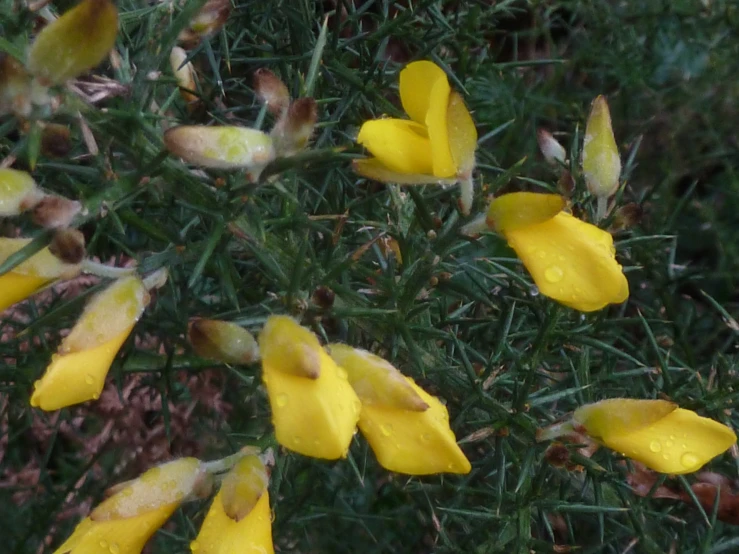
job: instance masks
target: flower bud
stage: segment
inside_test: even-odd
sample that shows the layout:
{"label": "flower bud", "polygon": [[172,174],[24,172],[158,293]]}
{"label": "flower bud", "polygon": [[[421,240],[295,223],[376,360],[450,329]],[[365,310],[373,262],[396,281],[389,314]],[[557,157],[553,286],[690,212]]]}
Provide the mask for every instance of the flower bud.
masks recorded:
{"label": "flower bud", "polygon": [[48,157],[54,157],[58,158],[67,156],[71,149],[70,130],[68,126],[60,124],[52,124],[46,123],[42,129],[41,142],[41,152]]}
{"label": "flower bud", "polygon": [[545,159],[549,164],[557,166],[566,162],[566,150],[553,136],[550,132],[545,129],[541,128],[537,132],[537,139],[539,147]]}
{"label": "flower bud", "polygon": [[78,229],[61,229],[56,231],[49,247],[49,250],[52,254],[63,262],[69,264],[78,264],[82,262],[86,255],[85,240],[84,236]]}
{"label": "flower bud", "polygon": [[0,169],[0,217],[4,217],[17,215],[36,204],[43,195],[37,186],[34,180],[29,173],[11,169]]}
{"label": "flower bud", "polygon": [[281,116],[288,108],[290,104],[290,96],[287,88],[283,81],[275,74],[271,71],[262,67],[254,73],[253,82],[253,87],[259,100],[266,105],[270,112],[276,116]]}
{"label": "flower bud", "polygon": [[190,322],[188,330],[188,339],[196,354],[201,357],[208,358],[231,364],[249,364],[259,359],[259,348],[255,339],[249,332],[235,323],[216,320],[196,319]]}
{"label": "flower bud", "polygon": [[22,117],[28,117],[31,113],[32,108],[31,93],[31,77],[22,64],[10,55],[4,53],[0,53],[0,115],[7,113],[13,113]]}
{"label": "flower bud", "polygon": [[70,200],[62,196],[48,195],[42,198],[35,206],[33,210],[33,222],[43,227],[51,229],[65,227],[69,225],[76,215],[80,213],[82,206],[81,202]]}
{"label": "flower bud", "polygon": [[118,14],[115,5],[109,0],[82,0],[80,3],[43,29],[32,43],[28,58],[28,67],[30,72],[46,84],[55,85],[63,83],[98,65],[108,54],[114,45],[118,29]]}
{"label": "flower bud", "polygon": [[639,204],[633,203],[629,203],[620,207],[615,211],[610,230],[610,232],[614,232],[631,228],[639,224],[644,216],[644,210]]}
{"label": "flower bud", "polygon": [[181,47],[174,47],[170,54],[170,62],[171,68],[176,78],[182,98],[191,110],[193,104],[199,101],[199,97],[192,92],[197,90],[195,79],[195,71],[191,62],[187,60],[187,53]]}
{"label": "flower bud", "polygon": [[591,112],[587,122],[582,153],[582,169],[589,191],[594,195],[600,198],[610,198],[618,189],[621,170],[621,163],[618,150],[612,128],[610,114],[607,102],[604,96],[598,96],[593,103]]}
{"label": "flower bud", "polygon": [[275,148],[281,156],[291,156],[305,148],[313,132],[318,117],[316,101],[312,98],[300,98],[291,104],[288,109],[277,122],[271,134],[275,142]]}
{"label": "flower bud", "polygon": [[190,22],[190,26],[179,34],[178,40],[183,43],[188,47],[196,46],[201,40],[218,32],[228,19],[231,11],[231,4],[230,0],[208,0]]}

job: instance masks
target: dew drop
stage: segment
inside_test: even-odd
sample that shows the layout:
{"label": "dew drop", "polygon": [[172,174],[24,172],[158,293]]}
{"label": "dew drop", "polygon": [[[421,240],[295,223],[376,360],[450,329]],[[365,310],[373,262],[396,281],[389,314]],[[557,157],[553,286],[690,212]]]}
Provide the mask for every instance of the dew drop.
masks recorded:
{"label": "dew drop", "polygon": [[96,393],[92,394],[92,398],[93,400],[97,400],[99,397],[100,396],[99,393],[95,392]]}
{"label": "dew drop", "polygon": [[109,550],[110,554],[120,554],[120,548],[118,544],[116,543],[112,543],[109,548]]}
{"label": "dew drop", "polygon": [[670,458],[671,457],[667,454],[663,454],[663,459],[665,460],[669,460]]}
{"label": "dew drop", "polygon": [[539,295],[540,293],[539,288],[535,286],[532,286],[529,290],[529,295],[533,297],[535,297]]}
{"label": "dew drop", "polygon": [[680,462],[684,467],[688,468],[692,468],[698,466],[700,462],[698,456],[690,452],[685,452],[681,457]]}
{"label": "dew drop", "polygon": [[557,283],[561,281],[564,277],[564,271],[558,266],[554,265],[545,269],[544,274],[544,279],[550,283]]}
{"label": "dew drop", "polygon": [[107,541],[103,540],[102,539],[99,543],[99,545],[102,549],[106,549],[108,548],[108,544]]}
{"label": "dew drop", "polygon": [[669,448],[673,447],[674,443],[672,440],[668,440],[665,442],[665,446],[668,448]]}
{"label": "dew drop", "polygon": [[427,443],[431,441],[431,437],[432,438],[430,433],[423,433],[420,438],[421,438],[421,441]]}
{"label": "dew drop", "polygon": [[393,431],[392,426],[393,425],[387,424],[381,424],[380,426],[380,430],[383,435],[383,436],[387,437],[391,436]]}
{"label": "dew drop", "polygon": [[651,452],[656,453],[661,451],[662,450],[662,446],[660,442],[655,440],[651,442],[649,447]]}
{"label": "dew drop", "polygon": [[94,382],[94,378],[91,374],[87,374],[85,377],[85,381],[88,385],[92,385]]}
{"label": "dew drop", "polygon": [[276,405],[281,408],[286,406],[288,402],[288,395],[284,393],[281,393],[276,396]]}

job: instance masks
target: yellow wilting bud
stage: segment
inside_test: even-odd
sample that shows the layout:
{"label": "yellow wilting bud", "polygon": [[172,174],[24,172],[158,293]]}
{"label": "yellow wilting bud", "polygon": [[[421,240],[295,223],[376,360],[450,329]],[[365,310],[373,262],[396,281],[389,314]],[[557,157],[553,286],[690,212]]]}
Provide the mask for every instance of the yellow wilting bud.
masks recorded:
{"label": "yellow wilting bud", "polygon": [[55,195],[46,195],[35,204],[33,211],[33,222],[43,227],[53,229],[68,226],[74,218],[82,209],[82,204],[77,201],[70,200],[64,197]]}
{"label": "yellow wilting bud", "polygon": [[14,216],[32,207],[42,198],[43,194],[39,189],[31,175],[27,172],[10,169],[0,169],[0,217]]}
{"label": "yellow wilting bud", "polygon": [[284,112],[276,124],[271,133],[276,149],[280,156],[291,156],[305,148],[313,132],[318,117],[316,101],[312,98],[300,98],[291,104],[286,112]]}
{"label": "yellow wilting bud", "polygon": [[29,53],[28,64],[29,71],[47,85],[60,84],[98,65],[108,54],[114,45],[118,29],[118,14],[115,5],[109,0],[82,0],[79,4],[64,14],[57,20],[45,27],[34,40]]}
{"label": "yellow wilting bud", "polygon": [[64,339],[42,378],[35,383],[30,405],[49,411],[58,409],[98,398],[103,388],[108,371],[115,357],[151,299],[142,280],[135,276],[128,276],[117,280],[106,289],[96,295],[89,303],[68,336]]}
{"label": "yellow wilting bud", "polygon": [[[48,248],[44,248],[9,272],[0,276],[0,312],[31,295],[56,280],[72,278],[80,272],[80,265],[65,263],[53,255]],[[14,238],[0,238],[0,264],[30,243],[32,239]]]}
{"label": "yellow wilting bud", "polygon": [[[400,73],[400,100],[410,120],[389,118],[366,121],[362,126],[356,140],[375,157],[354,162],[353,168],[359,174],[376,180],[401,184],[449,184],[461,181],[469,189],[471,182],[471,173],[474,168],[477,133],[472,119],[460,95],[452,91],[445,72],[433,62],[419,61],[407,65]],[[464,190],[462,208],[464,213],[469,213],[472,197],[472,190]]]}
{"label": "yellow wilting bud", "polygon": [[349,381],[360,399],[362,404],[358,427],[370,444],[381,465],[389,470],[412,475],[426,475],[446,472],[467,474],[471,469],[470,463],[457,444],[455,436],[449,427],[449,417],[446,407],[436,398],[427,393],[385,360],[366,351],[341,344],[332,344],[328,347],[334,361],[347,372]]}
{"label": "yellow wilting bud", "polygon": [[564,206],[564,200],[557,195],[529,193],[510,193],[493,200],[488,211],[487,224],[503,235],[524,264],[542,294],[570,307],[585,312],[599,310],[611,303],[620,303],[626,300],[629,294],[628,282],[620,265],[615,258],[615,248],[610,234],[589,223],[584,222],[561,210]]}
{"label": "yellow wilting bud", "polygon": [[231,470],[224,479],[219,492],[214,499],[197,537],[189,546],[193,554],[239,554],[243,553],[270,554],[274,552],[271,527],[271,517],[268,488],[268,477],[266,469],[258,457],[253,455],[242,458]]}
{"label": "yellow wilting bud", "polygon": [[286,316],[271,316],[259,336],[259,344],[262,360],[263,380],[267,388],[277,440],[284,447],[307,456],[325,459],[335,459],[346,456],[359,416],[361,404],[347,379],[347,374],[326,354],[315,335]]}
{"label": "yellow wilting bud", "polygon": [[189,28],[181,32],[178,38],[179,41],[184,43],[189,47],[195,46],[201,40],[218,32],[226,22],[231,11],[231,4],[230,0],[209,0],[203,6],[195,17],[191,20]]}
{"label": "yellow wilting bud", "polygon": [[565,163],[566,159],[566,150],[554,137],[550,132],[545,129],[541,128],[537,130],[537,139],[539,147],[545,159],[549,164],[557,166]]}
{"label": "yellow wilting bud", "polygon": [[635,460],[658,472],[672,474],[684,474],[696,471],[709,461],[729,449],[736,441],[736,435],[729,427],[710,419],[702,417],[691,411],[679,408],[676,404],[663,400],[642,400],[618,398],[605,400],[583,406],[574,412],[572,420],[576,430],[587,434],[602,444]]}
{"label": "yellow wilting bud", "polygon": [[230,364],[249,364],[259,359],[259,347],[251,333],[235,323],[216,320],[196,319],[191,321],[188,330],[188,339],[196,354],[202,357],[213,359]]}
{"label": "yellow wilting bud", "polygon": [[188,109],[192,109],[194,103],[199,102],[199,97],[192,92],[197,90],[197,86],[195,80],[195,71],[191,62],[187,60],[187,55],[186,51],[179,47],[174,47],[170,54],[170,66],[177,80],[180,91],[180,95],[187,105]]}
{"label": "yellow wilting bud", "polygon": [[249,128],[230,126],[180,126],[168,130],[164,136],[164,142],[167,149],[187,162],[209,168],[232,169],[246,168],[258,175],[265,166],[275,159],[276,153],[272,138],[261,131]]}
{"label": "yellow wilting bud", "polygon": [[194,458],[182,458],[151,469],[136,479],[119,485],[113,489],[114,494],[97,506],[90,515],[79,523],[70,537],[53,554],[87,554],[91,553],[140,554],[146,543],[180,505],[191,498],[205,496],[210,487],[208,474],[200,461]]}
{"label": "yellow wilting bud", "polygon": [[593,103],[590,115],[587,122],[582,151],[582,169],[589,191],[597,197],[607,198],[613,195],[618,189],[621,170],[621,163],[618,150],[612,128],[610,114],[607,102],[604,96],[598,96]]}
{"label": "yellow wilting bud", "polygon": [[281,116],[288,108],[291,100],[289,92],[284,82],[271,71],[262,67],[254,73],[254,78],[253,87],[256,94],[260,101],[265,104],[271,113],[277,116]]}

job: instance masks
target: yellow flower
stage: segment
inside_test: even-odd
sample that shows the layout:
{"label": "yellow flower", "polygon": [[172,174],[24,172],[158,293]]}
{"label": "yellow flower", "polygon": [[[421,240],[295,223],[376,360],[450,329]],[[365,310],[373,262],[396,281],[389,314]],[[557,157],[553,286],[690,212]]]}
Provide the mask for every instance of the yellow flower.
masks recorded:
{"label": "yellow flower", "polygon": [[[419,61],[407,65],[400,73],[399,84],[401,103],[411,120],[390,118],[366,121],[362,126],[357,139],[374,157],[355,161],[354,168],[359,174],[376,180],[401,184],[452,183],[458,180],[471,187],[471,173],[474,167],[477,134],[474,123],[460,95],[451,90],[447,77],[442,69],[430,61]],[[471,204],[471,189],[463,193],[463,202]],[[465,206],[467,213],[470,206]]]}
{"label": "yellow flower", "polygon": [[334,459],[345,457],[358,421],[361,404],[347,379],[346,373],[326,354],[315,335],[288,317],[271,315],[259,336],[259,344],[262,360],[263,380],[267,388],[277,440],[284,447],[307,456],[325,459]]}
{"label": "yellow flower", "polygon": [[563,211],[565,201],[560,195],[528,193],[523,192],[503,195],[493,200],[487,214],[487,224],[502,234],[525,265],[541,293],[565,305],[584,312],[599,310],[611,303],[621,303],[627,299],[629,292],[628,283],[621,267],[616,260],[612,236],[594,225],[582,221]]}
{"label": "yellow flower", "polygon": [[89,516],[79,523],[70,537],[53,554],[138,554],[157,529],[161,527],[182,502],[194,495],[202,496],[204,485],[208,484],[208,475],[200,461],[194,458],[183,458],[152,468],[135,480],[114,487],[113,494],[94,509]]}
{"label": "yellow flower", "polygon": [[144,284],[138,277],[130,276],[118,280],[91,300],[68,336],[64,339],[42,378],[36,382],[30,405],[49,411],[98,398],[103,387],[107,373],[118,351],[125,341],[149,302],[149,295]]}
{"label": "yellow flower", "polygon": [[587,122],[582,151],[582,168],[588,189],[593,195],[604,198],[612,196],[618,188],[621,169],[621,163],[618,150],[612,128],[610,113],[606,99],[602,96],[598,96],[593,103],[590,115]]}
{"label": "yellow flower", "polygon": [[[66,264],[53,255],[48,247],[43,249],[7,273],[0,275],[0,312],[16,303],[29,297],[42,288],[59,279],[66,279],[76,276],[80,271],[80,264]],[[30,243],[32,239],[16,238],[0,238],[0,264]]]}
{"label": "yellow flower", "polygon": [[425,475],[445,472],[467,474],[471,468],[470,463],[456,443],[456,439],[449,426],[449,417],[446,407],[436,398],[427,393],[385,360],[366,351],[341,344],[330,344],[330,355],[348,374],[349,381],[362,402],[362,407],[359,420],[359,428],[370,444],[381,465],[389,470],[414,475]]}
{"label": "yellow flower", "polygon": [[272,540],[270,502],[267,488],[268,477],[265,467],[257,456],[251,455],[241,459],[226,476],[219,492],[216,496],[196,538],[190,545],[193,554],[270,554],[274,552]]}
{"label": "yellow flower", "polygon": [[710,419],[702,417],[691,411],[680,408],[674,403],[663,400],[642,400],[618,398],[605,400],[583,406],[573,413],[573,422],[577,431],[584,432],[606,446],[642,463],[655,471],[670,474],[681,474],[695,472],[710,460],[724,452],[736,442],[736,435],[729,427]]}
{"label": "yellow flower", "polygon": [[4,169],[0,168],[0,217],[14,216],[30,208],[40,199],[42,195],[31,175],[26,172],[10,169]]}
{"label": "yellow flower", "polygon": [[32,44],[28,58],[28,70],[47,84],[60,84],[98,65],[108,54],[114,45],[118,28],[118,14],[115,5],[109,0],[84,0],[42,30]]}

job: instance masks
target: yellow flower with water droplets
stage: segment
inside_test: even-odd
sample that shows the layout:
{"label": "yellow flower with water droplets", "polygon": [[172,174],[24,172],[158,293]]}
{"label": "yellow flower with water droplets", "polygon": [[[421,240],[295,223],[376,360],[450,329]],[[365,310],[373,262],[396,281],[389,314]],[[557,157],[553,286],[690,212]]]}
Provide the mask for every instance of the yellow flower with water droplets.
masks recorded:
{"label": "yellow flower with water droplets", "polygon": [[469,461],[456,443],[456,439],[449,426],[449,417],[446,407],[436,398],[427,393],[385,360],[369,352],[342,344],[332,344],[328,347],[333,360],[347,371],[349,381],[362,402],[362,408],[359,420],[359,428],[370,444],[381,465],[389,470],[412,475],[424,475],[440,473],[467,473],[472,469]]}
{"label": "yellow flower with water droplets", "polygon": [[182,502],[194,496],[203,496],[209,488],[209,475],[200,461],[194,458],[183,458],[152,468],[135,480],[120,484],[112,489],[113,494],[94,509],[89,516],[79,523],[70,537],[53,553],[55,554],[139,554],[149,539],[166,521]]}
{"label": "yellow flower with water droplets", "polygon": [[130,276],[119,279],[92,299],[68,336],[64,339],[42,378],[35,383],[30,405],[49,411],[98,398],[103,388],[108,371],[115,357],[149,302],[150,297],[144,284],[138,277]]}
{"label": "yellow flower with water droplets", "polygon": [[565,201],[560,195],[521,192],[503,195],[493,200],[487,214],[487,225],[502,234],[524,264],[542,294],[570,307],[585,312],[599,310],[609,304],[623,302],[628,298],[629,290],[627,281],[620,264],[616,261],[613,239],[609,233],[589,223],[582,221],[563,211]]}
{"label": "yellow flower with water droplets", "polygon": [[576,431],[584,432],[600,443],[659,472],[669,474],[682,474],[695,472],[712,459],[729,449],[736,441],[736,435],[732,429],[716,421],[700,416],[692,411],[680,408],[674,403],[663,400],[644,400],[616,398],[585,405],[574,412],[572,422]]}
{"label": "yellow flower with water droplets", "polygon": [[442,69],[431,61],[418,61],[407,65],[400,73],[399,84],[401,102],[410,119],[387,118],[366,121],[361,128],[356,140],[372,154],[372,158],[354,161],[354,169],[361,175],[383,182],[403,184],[417,184],[436,183],[449,184],[459,181],[470,189],[463,192],[463,210],[468,213],[472,201],[471,174],[474,168],[477,134],[474,123],[460,95],[451,89],[446,75]]}
{"label": "yellow flower with water droplets", "polygon": [[[0,276],[0,312],[32,295],[42,288],[60,279],[68,279],[77,275],[81,269],[80,264],[71,264],[65,263],[53,255],[47,246],[10,271]],[[30,243],[32,239],[18,238],[0,238],[0,264]]]}
{"label": "yellow flower with water droplets", "polygon": [[262,376],[267,389],[277,441],[284,447],[307,456],[325,459],[336,459],[346,456],[359,416],[361,403],[348,381],[346,372],[338,366],[324,350],[315,335],[286,316],[270,316],[259,336],[259,346],[262,359]]}
{"label": "yellow flower with water droplets", "polygon": [[251,455],[243,458],[233,467],[223,480],[220,490],[214,499],[196,539],[189,544],[193,554],[270,554],[274,552],[271,527],[271,517],[268,488],[268,476],[265,466],[257,456]]}

